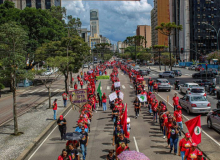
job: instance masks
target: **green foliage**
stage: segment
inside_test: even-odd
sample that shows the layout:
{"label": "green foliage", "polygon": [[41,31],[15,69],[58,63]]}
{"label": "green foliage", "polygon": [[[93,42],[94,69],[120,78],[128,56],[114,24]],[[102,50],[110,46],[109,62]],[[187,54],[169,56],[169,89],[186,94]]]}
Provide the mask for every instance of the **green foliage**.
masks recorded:
{"label": "green foliage", "polygon": [[50,6],[52,7],[48,10],[47,10],[50,15],[54,18],[59,19],[57,20],[61,21],[64,25],[65,21],[64,19],[66,18],[66,11],[65,7],[57,6]]}
{"label": "green foliage", "polygon": [[217,59],[220,61],[220,51],[216,51],[209,53],[207,56],[207,58],[208,60]]}
{"label": "green foliage", "polygon": [[[165,65],[170,65],[170,53],[168,52],[164,52],[166,53],[162,53],[161,56],[161,62]],[[174,65],[175,61],[175,59],[173,55],[171,53],[171,65]]]}
{"label": "green foliage", "polygon": [[103,58],[105,62],[106,61],[107,61],[111,59],[112,55],[110,54],[104,54]]}
{"label": "green foliage", "polygon": [[109,79],[109,75],[104,75],[100,76],[97,76],[97,80],[102,79]]}
{"label": "green foliage", "polygon": [[70,36],[74,35],[78,35],[78,33],[80,29],[82,24],[79,18],[73,18],[72,15],[68,15],[70,16],[67,16],[68,23],[67,24],[68,32]]}
{"label": "green foliage", "polygon": [[143,36],[128,36],[130,37],[126,37],[126,40],[125,38],[124,43],[126,43],[126,44],[131,46],[136,45],[137,46],[141,46],[146,43],[147,43],[146,38]]}
{"label": "green foliage", "polygon": [[0,90],[4,89],[5,87],[1,82],[0,85]]}
{"label": "green foliage", "polygon": [[165,49],[166,48],[168,48],[168,46],[162,45],[154,45],[153,48],[154,49],[158,50],[156,51],[161,51]]}
{"label": "green foliage", "polygon": [[137,56],[137,58],[141,60],[139,61],[145,61],[143,60],[147,61],[150,61],[152,57],[152,54],[148,53],[140,52],[142,53],[138,53]]}
{"label": "green foliage", "polygon": [[161,33],[165,35],[170,36],[175,29],[180,30],[182,30],[182,25],[176,25],[175,22],[171,23],[170,22],[168,23],[162,23],[154,29],[157,30]]}

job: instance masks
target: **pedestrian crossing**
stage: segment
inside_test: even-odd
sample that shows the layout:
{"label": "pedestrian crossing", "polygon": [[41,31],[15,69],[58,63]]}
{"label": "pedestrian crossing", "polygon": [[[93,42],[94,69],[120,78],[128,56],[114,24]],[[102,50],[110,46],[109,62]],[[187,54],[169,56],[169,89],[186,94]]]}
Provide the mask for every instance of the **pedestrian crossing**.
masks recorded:
{"label": "pedestrian crossing", "polygon": [[[32,90],[22,91],[18,92],[22,94],[27,94],[38,93],[47,92],[49,91],[45,88],[46,89],[38,89]],[[64,89],[54,89],[56,88],[50,90],[51,92],[55,92],[64,91]]]}

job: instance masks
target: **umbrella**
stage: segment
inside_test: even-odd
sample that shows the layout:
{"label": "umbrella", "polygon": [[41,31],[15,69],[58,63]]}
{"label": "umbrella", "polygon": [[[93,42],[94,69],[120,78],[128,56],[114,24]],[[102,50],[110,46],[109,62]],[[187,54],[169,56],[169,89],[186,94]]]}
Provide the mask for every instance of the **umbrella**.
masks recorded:
{"label": "umbrella", "polygon": [[93,73],[93,71],[88,71],[89,74]]}
{"label": "umbrella", "polygon": [[118,155],[118,158],[121,160],[151,160],[147,157],[142,153],[135,151],[123,151],[122,153]]}
{"label": "umbrella", "polygon": [[67,133],[64,135],[64,139],[67,140],[78,140],[82,139],[83,135],[81,133],[77,132],[70,132],[72,133]]}

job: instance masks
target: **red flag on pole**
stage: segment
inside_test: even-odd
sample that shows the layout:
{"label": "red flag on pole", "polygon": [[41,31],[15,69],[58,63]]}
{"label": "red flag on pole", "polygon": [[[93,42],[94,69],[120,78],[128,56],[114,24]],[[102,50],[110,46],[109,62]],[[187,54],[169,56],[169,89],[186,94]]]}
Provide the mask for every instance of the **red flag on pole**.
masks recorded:
{"label": "red flag on pole", "polygon": [[128,131],[127,130],[127,103],[126,106],[123,116],[121,120],[121,125],[123,125],[123,130],[125,134],[125,137],[128,138],[129,138],[130,135]]}
{"label": "red flag on pole", "polygon": [[195,142],[197,144],[201,143],[201,115],[198,116],[186,122],[185,123],[192,138],[193,142]]}

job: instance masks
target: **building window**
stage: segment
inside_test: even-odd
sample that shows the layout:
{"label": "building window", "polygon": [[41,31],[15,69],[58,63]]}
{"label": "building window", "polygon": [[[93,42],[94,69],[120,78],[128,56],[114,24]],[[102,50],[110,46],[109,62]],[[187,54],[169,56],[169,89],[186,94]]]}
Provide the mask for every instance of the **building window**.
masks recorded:
{"label": "building window", "polygon": [[206,11],[206,7],[203,7],[203,11]]}
{"label": "building window", "polygon": [[197,18],[200,18],[200,14],[197,14]]}
{"label": "building window", "polygon": [[200,22],[197,22],[198,25],[200,25]]}
{"label": "building window", "polygon": [[50,9],[51,7],[51,0],[45,0],[45,7],[46,9]]}
{"label": "building window", "polygon": [[198,32],[200,32],[200,29],[198,29]]}
{"label": "building window", "polygon": [[26,7],[32,7],[32,5],[31,0],[26,0]]}
{"label": "building window", "polygon": [[200,11],[200,7],[197,7],[197,11]]}
{"label": "building window", "polygon": [[40,9],[39,8],[41,9],[41,0],[36,0],[36,9]]}
{"label": "building window", "polygon": [[200,4],[200,0],[197,0],[197,4]]}

